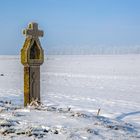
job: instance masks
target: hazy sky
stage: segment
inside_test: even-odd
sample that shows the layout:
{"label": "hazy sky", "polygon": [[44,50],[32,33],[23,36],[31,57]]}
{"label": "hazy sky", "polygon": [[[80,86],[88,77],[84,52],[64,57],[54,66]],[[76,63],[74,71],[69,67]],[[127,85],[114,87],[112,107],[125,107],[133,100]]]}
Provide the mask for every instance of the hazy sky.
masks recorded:
{"label": "hazy sky", "polygon": [[0,0],[0,54],[19,54],[23,43],[25,38],[22,34],[22,29],[24,29],[30,21],[38,22],[40,29],[43,29],[45,33],[43,38],[41,38],[42,46],[46,52],[50,52],[78,50],[89,50],[97,47],[104,46],[108,47],[115,46],[120,47],[125,46],[140,46],[140,0]]}

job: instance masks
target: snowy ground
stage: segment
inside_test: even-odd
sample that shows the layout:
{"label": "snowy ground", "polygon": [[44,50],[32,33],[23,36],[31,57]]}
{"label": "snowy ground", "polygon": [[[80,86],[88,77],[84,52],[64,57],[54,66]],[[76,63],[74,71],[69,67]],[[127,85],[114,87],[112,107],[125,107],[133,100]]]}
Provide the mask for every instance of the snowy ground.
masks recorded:
{"label": "snowy ground", "polygon": [[[140,139],[140,55],[106,55],[76,56],[69,55],[65,56],[49,56],[45,59],[45,63],[41,67],[41,93],[42,105],[38,107],[29,106],[28,108],[23,108],[23,67],[20,62],[20,59],[16,56],[0,56],[0,139],[21,139],[30,140],[34,139],[63,140],[91,140],[110,139],[117,140]],[[99,108],[100,110],[99,116],[96,115]]]}

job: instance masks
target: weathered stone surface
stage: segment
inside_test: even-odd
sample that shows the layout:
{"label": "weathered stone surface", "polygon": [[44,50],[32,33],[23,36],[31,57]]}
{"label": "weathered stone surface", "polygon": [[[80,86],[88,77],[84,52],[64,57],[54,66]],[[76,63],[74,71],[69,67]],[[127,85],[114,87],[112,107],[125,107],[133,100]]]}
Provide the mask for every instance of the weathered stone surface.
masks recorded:
{"label": "weathered stone surface", "polygon": [[24,35],[25,33],[26,37],[22,50],[21,48],[21,62],[24,66],[24,106],[31,103],[31,101],[36,100],[38,100],[40,103],[40,66],[44,61],[44,52],[42,48],[38,37],[41,36],[42,38],[43,34],[43,31],[39,30],[38,29],[38,24],[36,23],[30,23],[27,29],[26,28],[23,32]]}
{"label": "weathered stone surface", "polygon": [[29,102],[30,104],[30,67],[28,66],[24,66],[24,106],[26,106]]}
{"label": "weathered stone surface", "polygon": [[27,36],[25,37],[38,38],[39,36],[42,37],[43,37],[43,31],[42,30],[38,30],[38,24],[36,23],[31,23],[28,25],[28,29],[23,30],[23,34]]}
{"label": "weathered stone surface", "polygon": [[36,100],[40,101],[40,93],[39,95],[40,91],[40,67],[38,66],[31,66],[30,69],[30,100],[33,100],[31,101]]}

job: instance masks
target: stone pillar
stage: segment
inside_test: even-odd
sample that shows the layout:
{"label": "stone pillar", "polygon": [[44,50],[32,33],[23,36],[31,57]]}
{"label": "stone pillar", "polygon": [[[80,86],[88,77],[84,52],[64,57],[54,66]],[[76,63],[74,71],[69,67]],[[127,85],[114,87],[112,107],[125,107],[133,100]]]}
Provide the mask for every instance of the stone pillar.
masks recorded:
{"label": "stone pillar", "polygon": [[24,106],[26,106],[32,102],[33,101],[37,101],[39,104],[40,102],[40,65],[43,64],[44,60],[44,52],[42,48],[38,37],[41,36],[43,36],[43,32],[44,31],[38,30],[38,24],[36,23],[30,23],[27,29],[25,29],[23,33],[27,36],[26,37],[23,47],[21,51],[21,62],[24,66]]}
{"label": "stone pillar", "polygon": [[31,66],[30,69],[30,91],[31,95],[30,93],[30,99],[31,101],[34,100],[40,101],[40,66]]}
{"label": "stone pillar", "polygon": [[24,105],[25,107],[28,103],[32,103],[30,102],[35,100],[39,102],[40,100],[40,66],[28,66],[24,67]]}
{"label": "stone pillar", "polygon": [[30,104],[30,70],[29,66],[25,66],[24,69],[24,106],[26,106],[29,102]]}

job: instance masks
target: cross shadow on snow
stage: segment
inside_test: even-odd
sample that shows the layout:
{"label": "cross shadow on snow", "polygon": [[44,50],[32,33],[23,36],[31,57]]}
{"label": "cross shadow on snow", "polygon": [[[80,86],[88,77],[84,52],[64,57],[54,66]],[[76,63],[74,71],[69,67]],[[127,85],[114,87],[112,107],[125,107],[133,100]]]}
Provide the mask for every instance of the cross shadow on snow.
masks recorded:
{"label": "cross shadow on snow", "polygon": [[128,116],[140,114],[140,111],[135,111],[137,112],[124,113],[120,115],[117,117],[116,118],[117,120],[121,120]]}

